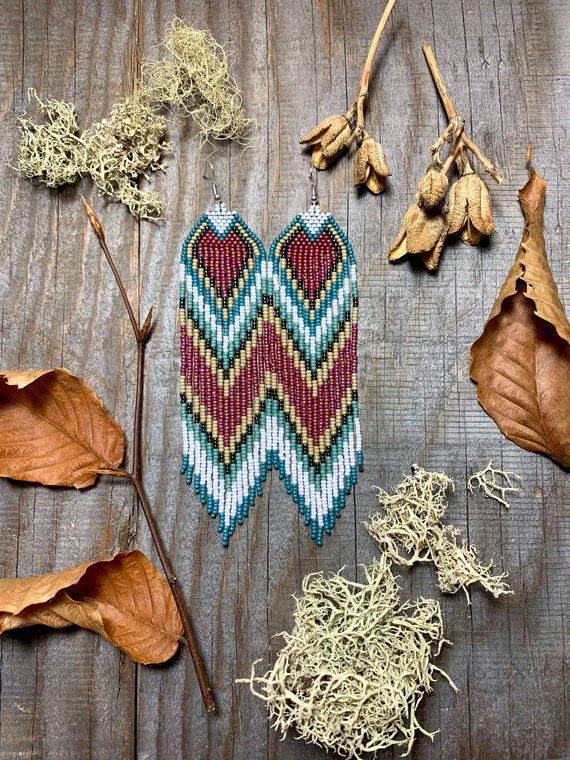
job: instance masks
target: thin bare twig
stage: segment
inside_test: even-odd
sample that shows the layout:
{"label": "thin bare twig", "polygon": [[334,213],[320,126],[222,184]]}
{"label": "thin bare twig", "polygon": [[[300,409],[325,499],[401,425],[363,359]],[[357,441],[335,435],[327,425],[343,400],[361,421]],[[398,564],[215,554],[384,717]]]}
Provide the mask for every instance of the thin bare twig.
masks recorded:
{"label": "thin bare twig", "polygon": [[356,130],[364,131],[364,105],[368,96],[369,82],[373,61],[382,35],[396,0],[388,0],[384,11],[381,17],[376,31],[372,40],[366,60],[362,72],[358,94],[356,99],[357,111],[357,121]]}
{"label": "thin bare twig", "polygon": [[110,267],[120,292],[132,326],[137,345],[137,362],[133,441],[133,463],[131,472],[121,468],[115,471],[109,470],[109,474],[118,477],[126,477],[131,481],[147,523],[153,542],[167,580],[183,625],[187,645],[194,667],[205,707],[208,712],[215,710],[215,702],[200,655],[184,598],[178,585],[177,579],[170,566],[141,478],[141,424],[143,408],[144,386],[145,349],[152,325],[152,308],[149,312],[141,329],[107,245],[102,227],[89,203],[83,198],[87,215]]}

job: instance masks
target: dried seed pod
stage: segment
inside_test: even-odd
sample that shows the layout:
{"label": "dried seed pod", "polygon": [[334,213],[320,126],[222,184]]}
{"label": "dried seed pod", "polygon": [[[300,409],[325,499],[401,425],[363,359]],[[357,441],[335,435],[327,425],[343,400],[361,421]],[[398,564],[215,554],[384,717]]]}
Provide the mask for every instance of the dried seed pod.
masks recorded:
{"label": "dried seed pod", "polygon": [[354,186],[357,187],[363,184],[372,192],[377,194],[383,191],[386,185],[386,177],[391,176],[391,173],[387,165],[385,154],[382,145],[374,140],[372,137],[365,133],[365,136],[355,156],[355,163]]}
{"label": "dried seed pod", "polygon": [[312,157],[313,166],[318,169],[326,169],[345,148],[349,146],[353,138],[353,132],[349,122],[344,115],[332,115],[322,121],[309,133],[299,140],[301,144],[314,146]]}
{"label": "dried seed pod", "polygon": [[390,261],[395,261],[408,254],[420,255],[427,269],[433,270],[437,268],[444,242],[447,234],[448,226],[446,215],[443,209],[439,208],[435,211],[430,211],[418,203],[412,205],[407,212],[398,236],[390,248],[389,257]]}
{"label": "dried seed pod", "polygon": [[483,236],[490,235],[494,228],[492,214],[490,193],[485,183],[477,173],[469,172],[460,177],[450,190],[449,203],[449,218],[450,224],[448,232],[450,235],[459,233],[461,239],[465,244],[475,245],[479,243]]}
{"label": "dried seed pod", "polygon": [[353,137],[353,133],[349,123],[343,116],[344,126],[336,132],[340,125],[336,125],[334,130],[330,130],[323,138],[321,142],[323,154],[326,158],[334,158],[352,142]]}
{"label": "dried seed pod", "polygon": [[443,203],[448,187],[448,179],[446,174],[434,165],[430,165],[426,173],[418,184],[418,204],[428,209],[432,209]]}
{"label": "dried seed pod", "polygon": [[346,118],[341,115],[332,115],[323,120],[306,135],[299,140],[300,144],[311,145],[319,143],[324,139],[330,130],[333,135],[332,140],[339,133],[346,123]]}

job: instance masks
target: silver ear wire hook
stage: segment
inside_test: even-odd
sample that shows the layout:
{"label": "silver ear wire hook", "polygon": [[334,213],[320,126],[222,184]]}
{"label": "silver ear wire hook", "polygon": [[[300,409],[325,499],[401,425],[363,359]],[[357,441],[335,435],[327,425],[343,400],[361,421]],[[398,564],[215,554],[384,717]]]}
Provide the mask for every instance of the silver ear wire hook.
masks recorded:
{"label": "silver ear wire hook", "polygon": [[317,207],[319,201],[318,196],[316,189],[316,183],[314,170],[312,165],[309,172],[309,179],[311,186],[311,204],[313,207]]}
{"label": "silver ear wire hook", "polygon": [[[208,163],[211,171],[211,178],[212,189],[214,197],[216,204],[221,204],[221,198],[219,194],[217,189],[215,175],[215,171],[212,164],[208,159]],[[204,179],[210,179],[210,178],[204,175]]]}

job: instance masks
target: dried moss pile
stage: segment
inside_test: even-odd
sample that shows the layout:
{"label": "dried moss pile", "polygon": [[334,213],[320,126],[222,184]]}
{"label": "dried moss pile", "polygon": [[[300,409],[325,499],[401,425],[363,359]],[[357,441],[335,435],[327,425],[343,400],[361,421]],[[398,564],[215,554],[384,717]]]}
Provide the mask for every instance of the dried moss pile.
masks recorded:
{"label": "dried moss pile", "polygon": [[460,531],[454,525],[441,523],[447,508],[446,491],[453,486],[453,480],[443,473],[428,472],[414,465],[413,474],[404,478],[392,495],[379,488],[378,498],[385,514],[375,514],[365,525],[369,532],[378,542],[383,553],[397,564],[410,566],[418,562],[433,562],[438,576],[438,585],[443,592],[450,593],[463,589],[469,601],[468,586],[478,582],[495,597],[511,592],[504,580],[507,574],[491,575],[492,563],[485,566],[478,561],[476,549],[468,545],[465,540],[459,542]]}
{"label": "dried moss pile", "polygon": [[246,140],[250,122],[244,115],[240,92],[231,74],[225,52],[208,31],[192,29],[179,19],[174,19],[162,45],[163,53],[161,60],[144,62],[141,76],[134,93],[115,105],[108,116],[80,134],[75,108],[72,104],[55,100],[42,101],[33,88],[29,90],[30,99],[34,99],[45,118],[43,122],[37,122],[25,115],[18,119],[21,136],[17,168],[29,178],[43,182],[51,188],[74,183],[84,176],[92,177],[100,194],[121,200],[137,218],[161,219],[165,208],[156,191],[140,189],[140,181],[149,178],[148,172],[164,169],[160,157],[171,149],[165,138],[166,121],[161,112],[165,109],[175,110],[194,119],[203,140],[216,139]]}
{"label": "dried moss pile", "polygon": [[279,654],[273,668],[262,676],[255,676],[255,662],[249,679],[239,679],[243,683],[248,683],[254,694],[265,701],[275,729],[284,733],[293,727],[299,738],[334,751],[343,757],[356,758],[394,746],[403,747],[409,753],[417,731],[434,736],[420,726],[416,717],[417,707],[439,672],[454,686],[446,674],[430,662],[432,657],[438,654],[444,641],[439,602],[431,599],[400,603],[399,589],[387,559],[383,557],[365,570],[365,583],[354,583],[337,574],[325,579],[321,573],[305,577],[303,584],[303,596],[297,600],[294,630],[283,634],[285,645]]}
{"label": "dried moss pile", "polygon": [[298,737],[349,758],[360,758],[394,746],[403,747],[408,755],[418,731],[433,737],[416,719],[418,706],[439,672],[456,688],[445,672],[431,663],[444,642],[440,605],[435,599],[400,602],[398,585],[391,569],[393,562],[403,565],[431,561],[437,569],[439,586],[444,593],[463,589],[469,602],[469,586],[477,581],[496,597],[510,592],[503,579],[505,575],[492,576],[490,567],[479,564],[475,550],[464,541],[458,542],[459,529],[441,522],[447,508],[446,490],[454,485],[451,478],[416,466],[391,495],[379,488],[379,499],[385,513],[374,515],[365,526],[381,546],[381,559],[365,570],[366,582],[354,583],[337,574],[325,579],[321,573],[307,576],[303,582],[303,596],[297,600],[293,632],[281,634],[285,642],[272,668],[262,676],[255,675],[256,662],[249,678],[238,681],[248,684],[255,695],[265,701],[274,728],[284,733],[293,728]]}
{"label": "dried moss pile", "polygon": [[139,89],[147,102],[178,112],[193,119],[199,127],[199,133],[204,140],[212,139],[246,141],[251,122],[244,114],[241,93],[231,72],[225,50],[208,31],[192,29],[179,19],[175,18],[162,44],[164,53],[160,60],[150,60],[143,63]]}
{"label": "dried moss pile", "polygon": [[30,178],[38,179],[50,187],[57,187],[64,184],[73,184],[79,177],[87,172],[88,162],[88,151],[86,143],[79,136],[79,129],[76,110],[72,104],[56,100],[41,101],[34,88],[29,88],[28,93],[29,99],[34,101],[45,118],[43,122],[38,123],[24,115],[18,119],[21,136],[19,151],[18,169]]}

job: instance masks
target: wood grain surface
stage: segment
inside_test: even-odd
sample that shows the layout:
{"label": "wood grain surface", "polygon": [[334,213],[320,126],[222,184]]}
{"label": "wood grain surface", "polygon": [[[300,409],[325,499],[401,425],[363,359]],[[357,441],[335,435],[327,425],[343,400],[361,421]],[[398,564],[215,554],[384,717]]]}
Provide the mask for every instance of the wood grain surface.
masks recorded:
{"label": "wood grain surface", "polygon": [[[179,247],[195,220],[212,205],[211,186],[203,177],[209,159],[214,164],[219,192],[268,246],[294,215],[308,208],[309,160],[297,140],[325,116],[344,112],[357,91],[361,69],[384,4],[350,0],[205,1],[183,0],[2,0],[0,18],[0,368],[23,370],[63,366],[89,382],[130,437],[135,379],[135,347],[121,299],[83,211],[80,194],[86,195],[99,217],[131,298],[144,317],[151,305],[157,318],[148,350],[144,427],[144,478],[164,543],[185,594],[218,705],[217,714],[205,715],[190,658],[184,650],[162,667],[139,667],[92,632],[28,629],[0,637],[0,759],[317,760],[325,752],[288,736],[284,741],[269,727],[265,705],[234,679],[247,676],[255,658],[267,665],[280,646],[274,634],[291,629],[294,599],[307,572],[340,570],[356,579],[379,552],[361,524],[378,507],[374,485],[391,490],[415,462],[455,478],[447,516],[498,570],[507,572],[514,595],[496,600],[474,587],[470,606],[463,595],[441,596],[431,567],[401,570],[402,597],[432,596],[441,600],[447,645],[437,661],[459,686],[457,695],[442,678],[422,704],[418,719],[436,738],[419,735],[410,756],[414,760],[570,760],[570,475],[545,457],[521,450],[505,438],[480,407],[468,373],[469,347],[480,331],[514,258],[524,225],[516,194],[527,178],[526,147],[534,143],[534,166],[548,184],[544,234],[562,301],[570,310],[570,143],[570,5],[564,0],[397,0],[373,66],[367,115],[367,130],[383,143],[393,175],[381,198],[358,192],[352,187],[352,162],[345,158],[317,177],[321,208],[332,213],[350,238],[357,258],[360,295],[359,379],[365,470],[332,536],[317,548],[274,473],[246,522],[223,550],[214,524],[180,476],[177,303]],[[154,57],[167,26],[176,15],[197,28],[207,27],[229,51],[248,115],[256,121],[255,139],[247,151],[234,144],[201,145],[193,124],[170,118],[168,169],[151,180],[167,204],[164,223],[135,222],[122,205],[100,199],[87,178],[71,189],[48,190],[17,173],[18,115],[28,109],[27,89],[76,104],[82,129],[105,116],[115,102],[131,91],[142,56]],[[447,124],[420,47],[432,45],[458,112],[465,118],[467,131],[505,175],[502,186],[490,181],[496,229],[485,248],[448,245],[435,276],[405,263],[391,265],[386,255],[428,162],[427,149]],[[147,529],[127,483],[104,479],[85,492],[0,481],[0,576],[11,577],[50,572],[136,546],[157,562]],[[490,460],[524,479],[508,510],[466,487],[468,477]]]}

